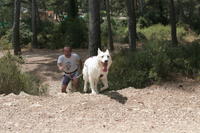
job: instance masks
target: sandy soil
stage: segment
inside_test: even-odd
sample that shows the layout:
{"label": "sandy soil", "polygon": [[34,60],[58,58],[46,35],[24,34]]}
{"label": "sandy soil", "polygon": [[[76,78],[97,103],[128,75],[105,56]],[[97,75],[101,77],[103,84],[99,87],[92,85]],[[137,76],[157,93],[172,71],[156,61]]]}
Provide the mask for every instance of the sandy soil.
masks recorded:
{"label": "sandy soil", "polygon": [[[49,85],[49,96],[31,96],[22,92],[18,95],[11,94],[6,96],[0,95],[0,133],[8,132],[23,133],[31,132],[36,133],[44,133],[48,132],[53,133],[120,133],[124,132],[129,133],[200,133],[200,84],[199,82],[187,79],[183,79],[175,82],[170,82],[152,86],[142,89],[137,89],[132,87],[121,90],[105,92],[99,95],[83,94],[78,92],[66,94],[60,93],[60,86],[62,73],[58,72],[56,65],[56,59],[61,53],[61,51],[35,50],[32,52],[24,52],[23,57],[24,55],[26,63],[23,67],[23,70],[36,74],[42,78],[43,82]],[[76,50],[82,57],[87,58],[87,53],[83,50]]]}

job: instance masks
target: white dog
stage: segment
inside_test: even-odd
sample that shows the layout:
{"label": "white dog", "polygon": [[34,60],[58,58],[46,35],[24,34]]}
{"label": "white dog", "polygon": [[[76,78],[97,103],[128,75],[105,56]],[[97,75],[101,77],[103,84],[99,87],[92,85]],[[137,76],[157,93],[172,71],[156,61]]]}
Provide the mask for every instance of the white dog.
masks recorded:
{"label": "white dog", "polygon": [[108,50],[105,51],[107,52],[102,52],[99,48],[98,50],[98,55],[96,56],[91,57],[86,60],[84,64],[83,70],[84,88],[84,92],[86,92],[88,91],[88,87],[87,86],[88,82],[89,82],[91,90],[92,90],[92,94],[97,94],[100,92],[97,89],[97,85],[99,81],[100,80],[101,80],[104,86],[104,87],[99,90],[102,91],[108,88],[108,81],[107,79],[108,71],[112,63],[112,60],[110,54]]}

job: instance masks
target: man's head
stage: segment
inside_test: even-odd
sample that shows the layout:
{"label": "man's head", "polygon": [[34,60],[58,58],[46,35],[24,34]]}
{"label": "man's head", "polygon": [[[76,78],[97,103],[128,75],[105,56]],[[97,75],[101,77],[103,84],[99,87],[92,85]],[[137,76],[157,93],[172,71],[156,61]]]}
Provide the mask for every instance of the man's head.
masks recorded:
{"label": "man's head", "polygon": [[72,48],[68,46],[65,46],[63,50],[65,56],[69,58],[71,56]]}

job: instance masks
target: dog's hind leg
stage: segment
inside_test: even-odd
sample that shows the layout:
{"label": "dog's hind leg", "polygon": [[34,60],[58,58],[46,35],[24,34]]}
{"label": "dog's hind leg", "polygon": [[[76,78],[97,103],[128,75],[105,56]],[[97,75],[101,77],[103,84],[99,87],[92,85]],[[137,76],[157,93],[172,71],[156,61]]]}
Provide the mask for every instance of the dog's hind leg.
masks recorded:
{"label": "dog's hind leg", "polygon": [[88,83],[88,80],[84,80],[84,92],[86,93],[88,90],[88,85],[87,87]]}
{"label": "dog's hind leg", "polygon": [[88,77],[88,73],[86,65],[84,65],[83,72],[81,73],[83,73],[84,87],[83,91],[86,93],[88,90],[88,85],[87,87],[88,83],[88,79],[89,81]]}
{"label": "dog's hind leg", "polygon": [[108,82],[107,77],[103,78],[101,80],[104,86],[104,87],[101,88],[100,91],[103,91],[107,89],[108,87]]}

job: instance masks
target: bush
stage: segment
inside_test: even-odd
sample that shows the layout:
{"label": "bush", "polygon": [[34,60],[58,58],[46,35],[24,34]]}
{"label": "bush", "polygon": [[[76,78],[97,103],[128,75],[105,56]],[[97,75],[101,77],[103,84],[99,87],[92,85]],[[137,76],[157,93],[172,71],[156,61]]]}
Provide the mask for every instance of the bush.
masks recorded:
{"label": "bush", "polygon": [[167,52],[167,53],[169,57],[172,62],[173,67],[176,72],[180,72],[188,76],[195,76],[199,74],[200,70],[200,43],[198,42],[193,42],[193,43],[186,45],[182,45],[177,48],[170,48]]}
{"label": "bush", "polygon": [[153,22],[150,20],[146,18],[141,16],[138,20],[138,27],[140,28],[144,28],[152,25]]}
{"label": "bush", "polygon": [[0,27],[0,38],[5,35],[7,30],[8,30],[8,28],[4,28]]}
{"label": "bush", "polygon": [[115,38],[114,38],[116,42],[123,43],[128,43],[129,42],[128,29],[129,28],[125,27],[121,26],[122,27],[118,27],[118,29],[117,29]]}
{"label": "bush", "polygon": [[42,21],[41,24],[40,32],[38,36],[39,48],[46,48],[55,49],[62,48],[67,45],[68,45],[74,48],[85,47],[87,43],[87,29],[85,21],[80,18],[74,18],[76,19],[68,18],[63,21],[64,22],[59,23],[55,23],[48,21]]}
{"label": "bush", "polygon": [[30,74],[21,72],[19,64],[20,63],[23,61],[17,57],[10,55],[12,54],[7,54],[7,55],[1,58],[0,59],[0,94],[4,93],[5,94],[13,93],[18,94],[22,91],[26,92],[26,93],[34,95],[38,95],[42,94],[46,92],[46,88],[42,87],[40,87],[40,80]]}
{"label": "bush", "polygon": [[172,73],[180,73],[184,75],[196,77],[200,76],[200,46],[199,42],[195,42],[191,44],[185,45],[181,45],[177,47],[172,47],[169,41],[157,41],[153,40],[155,41],[150,41],[146,42],[142,49],[132,52],[126,50],[114,55],[110,73],[109,74],[109,79],[110,88],[114,89],[118,89],[127,87],[132,86],[138,88],[142,88],[148,86],[154,82],[158,82],[170,78]]}
{"label": "bush", "polygon": [[[131,53],[127,51],[114,56],[113,58],[113,62],[110,73],[109,74],[109,82],[110,88],[115,89],[119,89],[127,87],[132,86],[140,88],[144,87],[151,83],[151,80],[149,80],[148,75],[148,70],[149,70],[148,66],[150,65],[150,60],[148,60],[148,56],[149,57],[144,51],[142,52],[137,51],[136,53]],[[137,59],[142,59],[140,60],[135,60]],[[146,65],[147,67],[145,67]]]}
{"label": "bush", "polygon": [[0,49],[7,50],[12,48],[12,44],[11,44],[10,40],[7,39],[9,38],[5,35],[4,36],[0,38]]}
{"label": "bush", "polygon": [[58,27],[57,29],[58,25],[57,27],[58,24],[54,24],[54,23],[48,20],[44,20],[46,21],[40,21],[40,25],[38,31],[39,29],[38,38],[38,48],[44,48],[55,49],[60,46],[60,42],[59,44],[60,37],[59,39],[53,37],[57,35]]}
{"label": "bush", "polygon": [[[28,25],[22,22],[21,24],[20,22],[20,44],[22,48],[24,46],[31,42],[31,38],[32,34],[30,30]],[[12,29],[8,29],[5,33],[5,35],[0,38],[0,45],[3,46],[4,49],[8,49],[12,48]]]}
{"label": "bush", "polygon": [[[129,32],[127,27],[118,27],[117,31],[116,32],[115,38],[114,38],[116,42],[123,43],[129,43],[129,33],[127,32]],[[137,31],[137,40],[143,41],[147,41],[145,40],[147,39],[143,33],[139,31],[138,33]]]}
{"label": "bush", "polygon": [[[156,40],[154,39],[162,41],[163,40],[170,40],[171,36],[171,33],[170,26],[166,26],[159,24],[155,24],[157,25],[153,25],[147,28],[139,29],[138,31],[145,35],[145,37],[149,40]],[[177,36],[179,40],[181,40],[187,35],[187,31],[183,28],[185,27],[178,27],[177,30]]]}
{"label": "bush", "polygon": [[70,18],[67,19],[62,22],[60,26],[60,31],[58,32],[62,33],[62,38],[59,38],[63,40],[62,41],[63,46],[68,45],[74,48],[85,47],[87,44],[88,37],[87,34],[88,32],[86,24],[84,20],[80,18],[74,18],[76,19]]}

